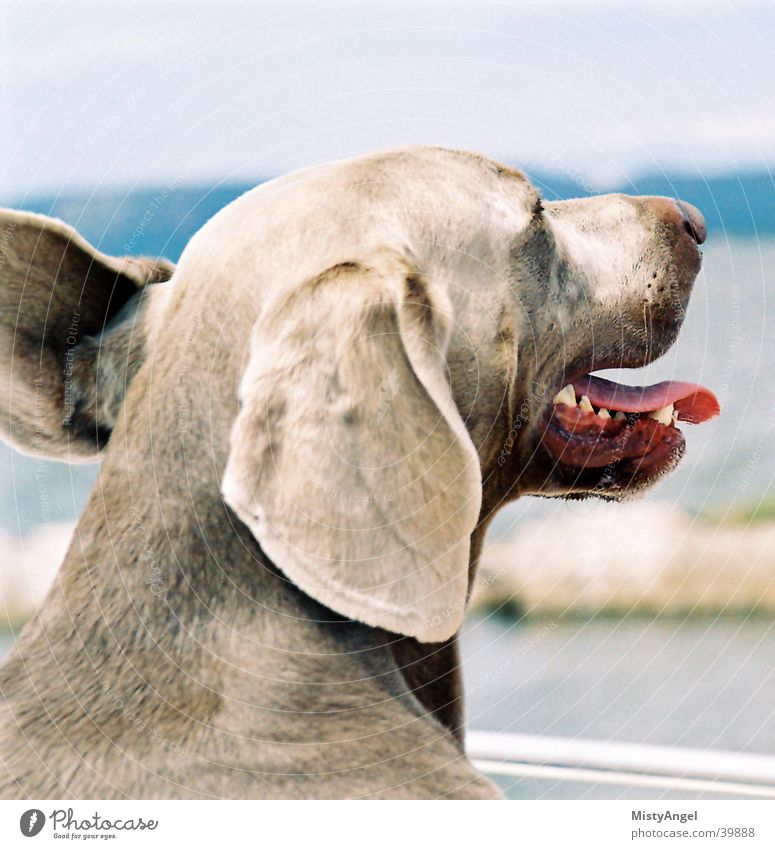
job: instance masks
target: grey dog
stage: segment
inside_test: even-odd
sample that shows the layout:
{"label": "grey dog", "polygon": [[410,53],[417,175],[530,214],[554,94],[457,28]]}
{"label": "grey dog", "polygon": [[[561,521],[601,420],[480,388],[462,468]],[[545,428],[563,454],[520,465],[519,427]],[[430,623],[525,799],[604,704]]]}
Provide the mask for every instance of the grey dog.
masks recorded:
{"label": "grey dog", "polygon": [[612,195],[545,203],[523,174],[475,153],[415,146],[294,172],[252,190],[221,211],[193,238],[176,267],[164,261],[103,256],[63,222],[24,212],[0,211],[4,251],[0,277],[0,429],[20,450],[73,462],[102,458],[100,474],[53,588],[0,669],[0,797],[108,798],[334,798],[338,797],[489,798],[500,794],[465,756],[458,638],[487,524],[502,505],[523,494],[618,497],[646,488],[675,464],[681,453],[680,430],[643,415],[649,445],[622,412],[571,393],[565,415],[600,417],[600,439],[615,431],[617,450],[602,461],[586,437],[556,426],[555,395],[594,368],[644,366],[675,341],[699,266],[704,224],[696,209],[669,199]]}

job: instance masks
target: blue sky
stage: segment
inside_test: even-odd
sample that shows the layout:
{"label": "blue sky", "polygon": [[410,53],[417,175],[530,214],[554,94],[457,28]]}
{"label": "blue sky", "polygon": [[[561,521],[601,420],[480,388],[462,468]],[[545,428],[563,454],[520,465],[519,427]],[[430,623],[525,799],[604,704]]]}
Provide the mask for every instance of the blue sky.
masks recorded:
{"label": "blue sky", "polygon": [[375,148],[418,142],[473,148],[533,170],[554,169],[579,177],[592,191],[654,169],[715,173],[771,166],[775,155],[775,10],[770,3],[738,2],[531,3],[515,2],[224,2],[53,2],[49,0],[0,1],[0,166],[3,198],[77,189],[251,179]]}

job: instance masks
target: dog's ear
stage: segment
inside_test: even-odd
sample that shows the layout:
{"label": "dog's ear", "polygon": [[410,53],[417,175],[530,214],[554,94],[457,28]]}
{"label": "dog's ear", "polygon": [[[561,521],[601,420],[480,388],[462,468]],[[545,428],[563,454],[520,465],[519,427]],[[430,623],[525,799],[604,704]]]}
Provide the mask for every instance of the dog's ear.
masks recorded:
{"label": "dog's ear", "polygon": [[481,474],[477,454],[451,395],[445,357],[454,318],[444,284],[425,278],[400,254],[384,248],[363,259],[335,266],[270,304],[254,329],[249,360],[240,385],[241,408],[233,428],[223,487],[225,500],[248,526],[268,557],[307,594],[344,616],[424,641],[443,641],[458,630],[465,610],[468,583],[469,539],[478,519],[481,499]]}
{"label": "dog's ear", "polygon": [[139,258],[117,259],[101,254],[63,222],[36,214],[0,209],[0,435],[24,452],[73,461],[94,459],[107,441],[128,384],[142,362],[144,333],[138,319],[144,286],[170,278],[174,266],[162,261]]}

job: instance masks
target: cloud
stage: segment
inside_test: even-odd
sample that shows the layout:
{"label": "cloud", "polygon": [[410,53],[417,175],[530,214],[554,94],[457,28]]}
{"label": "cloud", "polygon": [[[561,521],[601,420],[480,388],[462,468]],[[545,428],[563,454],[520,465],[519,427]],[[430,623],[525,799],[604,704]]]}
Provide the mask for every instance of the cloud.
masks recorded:
{"label": "cloud", "polygon": [[775,138],[775,109],[764,81],[775,78],[775,20],[764,4],[689,3],[676,6],[658,0],[615,6],[576,2],[544,3],[466,2],[452,4],[375,2],[320,5],[212,2],[77,4],[77,13],[65,16],[59,3],[21,3],[9,17],[1,59],[3,121],[0,125],[0,177],[6,196],[85,186],[161,182],[191,163],[190,180],[262,177],[290,168],[375,147],[414,142],[464,146],[535,167],[547,164],[546,149],[561,150],[568,169],[616,179],[632,169],[766,163]]}

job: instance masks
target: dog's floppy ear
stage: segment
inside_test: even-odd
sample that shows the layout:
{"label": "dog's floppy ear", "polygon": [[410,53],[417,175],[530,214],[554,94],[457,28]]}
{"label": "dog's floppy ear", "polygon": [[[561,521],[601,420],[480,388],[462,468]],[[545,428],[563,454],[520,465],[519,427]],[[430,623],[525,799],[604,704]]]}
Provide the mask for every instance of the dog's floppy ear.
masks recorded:
{"label": "dog's floppy ear", "polygon": [[449,638],[460,626],[466,605],[470,536],[478,520],[481,498],[481,474],[477,454],[451,395],[445,358],[453,321],[445,285],[425,278],[398,252],[385,248],[357,261],[341,263],[272,302],[254,329],[249,360],[240,387],[241,408],[233,427],[223,489],[225,500],[248,526],[268,557],[307,594],[344,616],[427,642]]}
{"label": "dog's floppy ear", "polygon": [[137,319],[144,285],[168,279],[174,268],[166,262],[140,258],[115,259],[100,253],[63,222],[36,214],[0,209],[0,435],[24,452],[70,460],[94,459],[109,437],[127,385],[141,364],[144,333]]}

